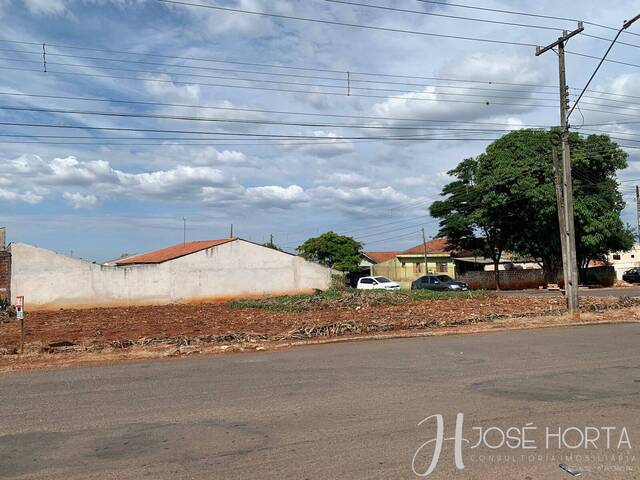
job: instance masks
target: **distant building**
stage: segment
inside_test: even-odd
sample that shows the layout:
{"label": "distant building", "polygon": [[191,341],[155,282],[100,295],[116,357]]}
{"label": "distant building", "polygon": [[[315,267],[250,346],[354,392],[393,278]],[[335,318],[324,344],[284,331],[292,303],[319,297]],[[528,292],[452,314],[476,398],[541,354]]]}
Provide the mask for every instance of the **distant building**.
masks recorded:
{"label": "distant building", "polygon": [[395,257],[372,266],[372,275],[378,275],[387,277],[399,283],[402,288],[410,288],[411,283],[416,279],[427,274],[439,274],[448,275],[455,279],[456,271],[453,252],[449,250],[449,246],[446,239],[435,239],[428,242],[426,246],[427,252],[427,263],[425,267],[424,248],[423,243],[395,255]]}
{"label": "distant building", "polygon": [[360,266],[363,271],[362,273],[369,275],[373,274],[372,271],[372,266],[394,259],[400,252],[396,251],[386,251],[384,252],[363,252],[361,255],[361,261]]}
{"label": "distant building", "polygon": [[632,247],[632,249],[626,252],[615,252],[607,255],[607,263],[612,266],[613,266],[616,272],[617,279],[621,280],[625,271],[635,267],[640,267],[640,245],[637,244]]}

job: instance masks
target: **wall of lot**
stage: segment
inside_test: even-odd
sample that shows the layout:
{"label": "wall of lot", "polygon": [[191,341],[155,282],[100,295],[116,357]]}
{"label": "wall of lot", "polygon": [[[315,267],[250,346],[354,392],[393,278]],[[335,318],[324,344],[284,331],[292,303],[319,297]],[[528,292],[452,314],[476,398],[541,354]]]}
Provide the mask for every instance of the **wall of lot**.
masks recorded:
{"label": "wall of lot", "polygon": [[[499,271],[499,278],[501,290],[510,290],[535,289],[540,287],[544,287],[546,283],[543,271],[540,269],[535,270],[530,269],[528,270],[519,270]],[[472,271],[458,276],[457,280],[467,283],[473,289],[486,289],[488,290],[495,289],[495,277],[493,271]]]}
{"label": "wall of lot", "polygon": [[11,298],[11,294],[10,288],[11,268],[11,254],[7,251],[0,248],[0,300],[5,301]]}
{"label": "wall of lot", "polygon": [[[501,289],[506,290],[536,289],[540,287],[546,287],[547,283],[542,269],[526,269],[522,270],[499,271]],[[580,271],[580,284],[583,285],[607,287],[612,287],[616,281],[616,272],[613,266],[605,266],[601,267],[591,267]],[[495,289],[494,271],[477,271],[458,276],[458,280],[468,283],[471,288],[476,289]],[[562,288],[564,288],[564,280],[562,272],[560,272],[555,282]]]}
{"label": "wall of lot", "polygon": [[163,304],[178,302],[212,301],[252,296],[305,293],[329,288],[331,280],[330,270],[301,258],[241,240],[237,240],[160,264],[119,267],[107,267],[24,244],[11,244],[12,263],[11,288],[13,295],[24,295],[27,308],[45,309],[49,308]]}

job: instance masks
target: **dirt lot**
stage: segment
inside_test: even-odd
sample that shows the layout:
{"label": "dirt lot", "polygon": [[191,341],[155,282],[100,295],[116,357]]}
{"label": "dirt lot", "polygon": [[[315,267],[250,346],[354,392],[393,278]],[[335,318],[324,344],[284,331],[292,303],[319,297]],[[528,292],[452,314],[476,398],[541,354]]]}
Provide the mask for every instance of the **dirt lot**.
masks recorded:
{"label": "dirt lot", "polygon": [[[561,316],[565,312],[563,298],[527,297],[511,297],[484,294],[473,297],[438,298],[341,296],[329,298],[307,297],[298,299],[228,304],[188,304],[124,308],[107,308],[27,313],[25,355],[16,355],[19,338],[18,322],[0,323],[0,370],[20,368],[20,364],[42,365],[51,364],[52,358],[81,353],[87,358],[89,354],[107,359],[113,351],[142,350],[150,356],[165,356],[168,348],[174,353],[198,353],[206,346],[233,346],[235,351],[248,345],[252,348],[266,349],[271,344],[334,337],[345,337],[456,328],[516,319],[528,320],[545,316]],[[606,298],[582,299],[584,311],[602,316],[603,312],[628,310],[628,320],[637,319],[640,308],[635,300]]]}

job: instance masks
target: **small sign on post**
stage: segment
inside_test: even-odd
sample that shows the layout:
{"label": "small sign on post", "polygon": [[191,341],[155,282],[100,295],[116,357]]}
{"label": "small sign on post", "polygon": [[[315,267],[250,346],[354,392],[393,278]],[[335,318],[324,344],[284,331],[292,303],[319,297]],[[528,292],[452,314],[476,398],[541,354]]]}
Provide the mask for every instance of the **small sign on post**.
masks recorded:
{"label": "small sign on post", "polygon": [[20,325],[20,353],[22,354],[24,351],[25,336],[24,313],[24,308],[25,304],[24,300],[24,296],[17,296],[15,304],[16,312],[16,316],[19,321]]}

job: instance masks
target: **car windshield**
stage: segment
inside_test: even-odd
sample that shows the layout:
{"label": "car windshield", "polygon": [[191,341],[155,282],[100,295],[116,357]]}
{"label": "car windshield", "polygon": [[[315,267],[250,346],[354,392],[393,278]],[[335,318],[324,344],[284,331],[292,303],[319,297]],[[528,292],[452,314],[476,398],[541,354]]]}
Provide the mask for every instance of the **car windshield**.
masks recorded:
{"label": "car windshield", "polygon": [[453,281],[453,279],[447,275],[441,275],[437,276],[437,279],[443,282],[449,282]]}
{"label": "car windshield", "polygon": [[391,283],[392,281],[385,277],[375,277],[375,281],[376,280],[380,283]]}

